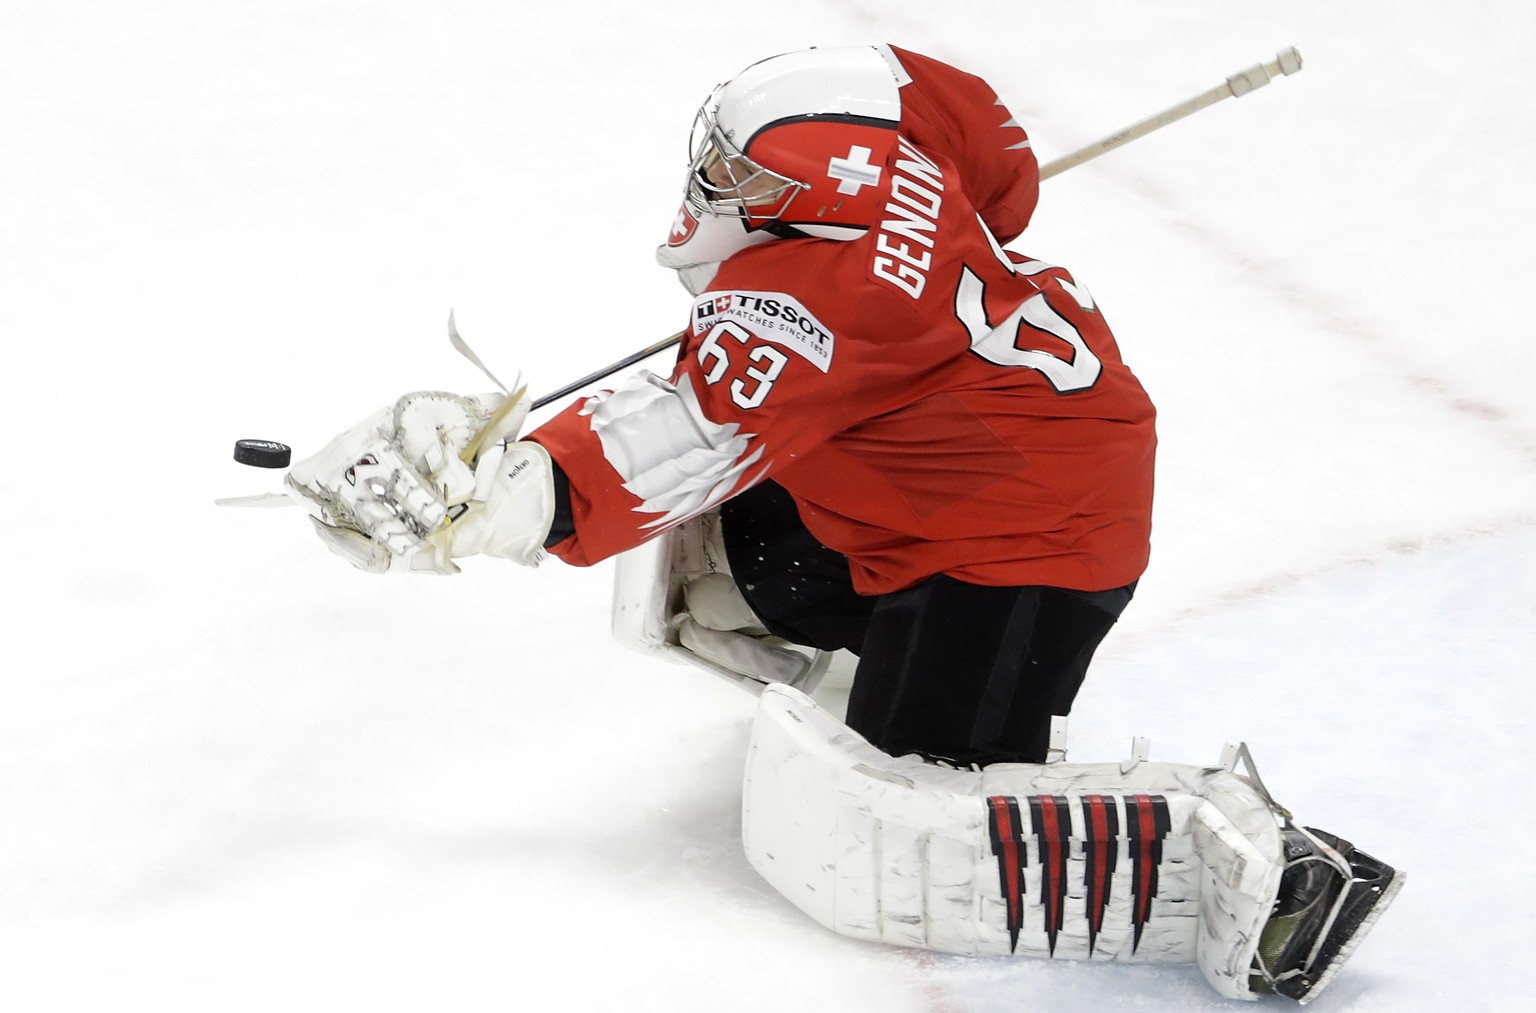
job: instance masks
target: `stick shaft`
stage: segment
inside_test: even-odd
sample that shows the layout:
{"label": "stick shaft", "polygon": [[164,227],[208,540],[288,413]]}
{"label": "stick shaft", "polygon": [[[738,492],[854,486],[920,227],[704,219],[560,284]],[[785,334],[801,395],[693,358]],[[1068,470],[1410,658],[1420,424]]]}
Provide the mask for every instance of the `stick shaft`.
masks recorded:
{"label": "stick shaft", "polygon": [[1299,52],[1292,47],[1278,53],[1275,59],[1267,63],[1258,64],[1230,76],[1223,83],[1050,162],[1040,169],[1040,179],[1045,180],[1230,97],[1239,97],[1267,84],[1273,77],[1297,73],[1303,67]]}
{"label": "stick shaft", "polygon": [[533,402],[533,408],[538,409],[581,388],[588,384],[605,378],[615,372],[679,343],[686,332],[681,331],[666,338],[654,343],[603,368],[568,384],[557,390],[540,397]]}

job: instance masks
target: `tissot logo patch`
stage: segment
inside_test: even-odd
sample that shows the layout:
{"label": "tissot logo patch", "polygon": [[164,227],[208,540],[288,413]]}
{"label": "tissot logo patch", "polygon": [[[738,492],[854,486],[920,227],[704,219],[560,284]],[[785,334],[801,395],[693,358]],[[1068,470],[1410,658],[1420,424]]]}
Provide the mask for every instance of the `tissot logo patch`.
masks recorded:
{"label": "tissot logo patch", "polygon": [[823,372],[829,370],[834,348],[834,335],[796,299],[786,293],[733,291],[707,293],[696,302],[693,313],[692,334],[701,334],[722,320],[731,320],[746,327],[757,336],[797,352]]}

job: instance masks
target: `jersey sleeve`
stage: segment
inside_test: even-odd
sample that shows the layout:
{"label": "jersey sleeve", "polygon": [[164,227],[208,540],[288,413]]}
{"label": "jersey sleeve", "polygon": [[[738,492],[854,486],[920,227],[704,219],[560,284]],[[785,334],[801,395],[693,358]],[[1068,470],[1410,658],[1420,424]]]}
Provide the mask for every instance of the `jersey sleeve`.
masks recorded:
{"label": "jersey sleeve", "polygon": [[990,86],[983,79],[926,56],[891,46],[887,47],[909,79],[901,88],[902,116],[900,127],[902,134],[922,148],[941,153],[956,164],[967,197],[1000,242],[1007,243],[1023,233],[1037,204],[1039,188],[1039,166],[1026,132]]}
{"label": "jersey sleeve", "polygon": [[[822,319],[794,294],[736,287],[728,270],[695,302],[677,366],[668,378],[641,372],[615,389],[576,403],[529,435],[551,452],[569,480],[574,535],[550,549],[564,561],[585,566],[627,549],[763,480],[858,421],[896,408],[913,397],[925,358],[935,354],[914,338],[910,312],[895,299],[868,298],[860,307],[862,326],[854,332]],[[909,335],[901,342],[882,342],[881,334]]]}

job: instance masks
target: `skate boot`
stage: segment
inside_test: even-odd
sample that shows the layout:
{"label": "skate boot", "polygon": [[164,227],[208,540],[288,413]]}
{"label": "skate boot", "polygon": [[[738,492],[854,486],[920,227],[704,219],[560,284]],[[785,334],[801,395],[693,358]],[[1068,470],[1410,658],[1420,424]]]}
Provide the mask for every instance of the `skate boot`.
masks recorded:
{"label": "skate boot", "polygon": [[1288,823],[1282,830],[1286,864],[1273,912],[1263,928],[1248,985],[1255,993],[1284,995],[1305,1005],[1320,994],[1399,890],[1406,876],[1331,834],[1310,828],[1299,829]]}

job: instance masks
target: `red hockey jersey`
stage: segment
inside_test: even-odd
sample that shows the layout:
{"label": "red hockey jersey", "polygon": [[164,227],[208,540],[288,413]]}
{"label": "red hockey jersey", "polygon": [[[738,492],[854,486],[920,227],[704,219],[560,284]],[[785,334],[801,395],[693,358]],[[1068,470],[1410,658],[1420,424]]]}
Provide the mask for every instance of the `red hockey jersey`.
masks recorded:
{"label": "red hockey jersey", "polygon": [[649,375],[577,403],[529,435],[549,450],[569,479],[575,532],[551,551],[580,566],[623,551],[769,476],[790,491],[813,535],[850,558],[856,589],[868,594],[888,593],[940,573],[982,585],[1043,585],[1102,591],[1139,577],[1148,559],[1155,436],[1153,405],[1128,368],[1094,298],[1063,269],[1002,250],[1029,221],[1038,193],[1038,167],[1024,135],[983,81],[930,59],[891,48],[909,78],[901,86],[900,138],[881,175],[887,217],[857,240],[779,238],[730,255],[694,304],[676,368],[668,380]]}

